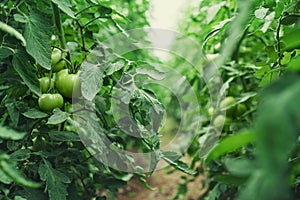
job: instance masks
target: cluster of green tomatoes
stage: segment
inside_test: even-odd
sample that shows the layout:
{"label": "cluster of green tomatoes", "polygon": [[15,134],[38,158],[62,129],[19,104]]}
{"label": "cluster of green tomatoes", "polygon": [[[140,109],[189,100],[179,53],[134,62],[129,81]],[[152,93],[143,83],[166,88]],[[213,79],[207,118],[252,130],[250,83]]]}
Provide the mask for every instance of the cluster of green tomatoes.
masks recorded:
{"label": "cluster of green tomatoes", "polygon": [[64,104],[64,98],[78,98],[81,94],[81,89],[80,85],[81,85],[79,74],[80,72],[73,74],[69,73],[69,71],[66,67],[66,61],[65,54],[62,50],[58,48],[54,48],[52,52],[51,59],[51,73],[48,74],[51,76],[46,76],[39,79],[42,95],[39,97],[38,102],[40,109],[46,112],[52,112],[56,108],[62,108]]}
{"label": "cluster of green tomatoes", "polygon": [[[236,99],[232,96],[228,96],[220,102],[220,103],[217,110],[216,110],[212,107],[211,106],[208,110],[208,114],[210,117],[214,117],[213,122],[213,126],[217,128],[222,128],[224,124],[225,125],[228,125],[232,120],[232,118],[237,117],[239,117],[244,114],[247,110],[246,106],[242,103],[237,104]],[[224,112],[224,114],[218,114],[218,111]],[[226,117],[225,115],[226,112]]]}

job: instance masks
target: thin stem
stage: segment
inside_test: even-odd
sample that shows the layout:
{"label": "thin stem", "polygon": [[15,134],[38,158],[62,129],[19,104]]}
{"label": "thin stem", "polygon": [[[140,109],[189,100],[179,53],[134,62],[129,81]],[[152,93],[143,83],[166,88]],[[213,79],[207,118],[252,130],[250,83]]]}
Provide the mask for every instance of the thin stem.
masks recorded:
{"label": "thin stem", "polygon": [[52,6],[54,15],[54,19],[55,25],[57,29],[60,42],[61,47],[62,49],[66,49],[66,44],[64,35],[64,31],[62,25],[61,17],[59,8],[58,7],[55,3],[52,2]]}
{"label": "thin stem", "polygon": [[250,27],[250,23],[245,29],[243,33],[243,34],[238,42],[236,47],[232,55],[231,59],[235,61],[236,61],[237,64],[238,60],[238,59],[240,47],[242,43],[242,42],[246,36]]}
{"label": "thin stem", "polygon": [[104,16],[99,16],[95,18],[94,18],[89,21],[84,25],[82,26],[85,27],[87,26],[96,20],[102,18],[109,18]]}
{"label": "thin stem", "polygon": [[277,62],[280,67],[281,65],[281,61],[280,63],[282,56],[281,52],[280,37],[280,32],[282,17],[280,17],[276,32],[277,49],[278,60]]}
{"label": "thin stem", "polygon": [[88,52],[88,51],[85,46],[85,42],[84,38],[83,34],[84,36],[83,32],[84,26],[83,27],[77,19],[76,22],[78,26],[80,31],[80,35],[82,43],[82,50]]}
{"label": "thin stem", "polygon": [[90,6],[89,6],[81,10],[75,14],[75,18],[76,17],[86,10],[90,9],[90,8],[98,6],[99,5],[92,5]]}

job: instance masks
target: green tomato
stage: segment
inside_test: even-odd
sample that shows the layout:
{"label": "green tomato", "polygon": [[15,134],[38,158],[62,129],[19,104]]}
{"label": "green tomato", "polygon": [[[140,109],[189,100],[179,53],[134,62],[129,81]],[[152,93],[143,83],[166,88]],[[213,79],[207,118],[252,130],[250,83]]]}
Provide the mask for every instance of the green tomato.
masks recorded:
{"label": "green tomato", "polygon": [[54,48],[52,52],[51,59],[52,70],[53,72],[57,72],[63,69],[65,65],[65,60],[63,60],[63,53],[60,49],[56,48]]}
{"label": "green tomato", "polygon": [[242,104],[238,104],[236,110],[236,116],[240,116],[244,114],[247,110],[247,107],[245,105],[241,103]]}
{"label": "green tomato", "polygon": [[222,128],[224,126],[226,118],[224,115],[220,115],[216,116],[216,117],[213,122],[214,127],[218,128]]}
{"label": "green tomato", "polygon": [[70,74],[68,73],[68,69],[63,69],[56,74],[56,78],[55,83],[56,87],[61,94],[68,98],[76,98],[80,96],[81,96],[81,83],[79,75],[80,71],[76,74]]}
{"label": "green tomato", "polygon": [[209,107],[207,111],[208,114],[211,118],[213,116],[215,111],[214,112],[214,107]]}
{"label": "green tomato", "polygon": [[62,107],[64,103],[63,97],[59,93],[53,94],[45,93],[47,94],[42,94],[38,100],[38,102],[40,109],[47,112],[51,112],[53,109],[58,108],[62,108]]}
{"label": "green tomato", "polygon": [[42,92],[42,93],[46,93],[49,89],[49,88],[53,88],[54,86],[54,81],[55,80],[51,79],[51,83],[49,83],[49,77],[43,77],[39,79],[40,84],[40,88]]}
{"label": "green tomato", "polygon": [[235,112],[236,108],[236,106],[235,106],[228,108],[230,106],[236,102],[235,98],[231,96],[229,96],[227,97],[220,102],[220,109],[222,110],[226,109],[226,114],[230,116],[233,116]]}

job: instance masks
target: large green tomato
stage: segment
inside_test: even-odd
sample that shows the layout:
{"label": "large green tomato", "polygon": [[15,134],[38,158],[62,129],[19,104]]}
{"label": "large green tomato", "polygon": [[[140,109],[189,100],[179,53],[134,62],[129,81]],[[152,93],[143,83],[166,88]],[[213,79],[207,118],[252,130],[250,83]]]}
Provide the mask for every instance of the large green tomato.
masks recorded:
{"label": "large green tomato", "polygon": [[62,95],[58,93],[54,94],[45,93],[47,94],[42,94],[38,100],[38,102],[40,109],[47,112],[51,112],[53,109],[58,108],[62,108],[64,101]]}
{"label": "large green tomato", "polygon": [[43,77],[39,79],[40,84],[40,88],[42,92],[42,93],[46,93],[49,89],[49,88],[53,88],[54,86],[54,81],[55,80],[51,79],[51,83],[50,84],[49,80],[50,82],[49,77]]}
{"label": "large green tomato", "polygon": [[56,87],[61,94],[68,98],[76,98],[80,96],[81,96],[81,83],[79,75],[80,71],[76,74],[70,74],[68,73],[68,69],[63,69],[56,74],[56,78],[55,83]]}
{"label": "large green tomato", "polygon": [[54,48],[52,52],[51,59],[52,70],[53,72],[57,72],[63,69],[65,65],[65,60],[63,60],[63,53],[60,49],[56,48]]}
{"label": "large green tomato", "polygon": [[227,97],[220,102],[220,109],[222,110],[226,109],[226,114],[230,116],[233,116],[235,112],[236,108],[236,106],[235,106],[228,108],[226,108],[232,105],[236,102],[235,98],[231,96],[229,96]]}

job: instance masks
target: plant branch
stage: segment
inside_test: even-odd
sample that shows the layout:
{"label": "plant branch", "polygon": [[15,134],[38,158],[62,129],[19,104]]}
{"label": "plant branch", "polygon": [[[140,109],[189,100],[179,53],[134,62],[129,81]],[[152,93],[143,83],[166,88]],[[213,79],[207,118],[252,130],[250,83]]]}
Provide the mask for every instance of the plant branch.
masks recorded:
{"label": "plant branch", "polygon": [[58,7],[56,4],[52,2],[52,6],[54,15],[54,22],[57,29],[58,35],[60,42],[61,47],[62,49],[66,49],[66,44],[65,40],[64,31],[62,25],[61,17],[59,8]]}

